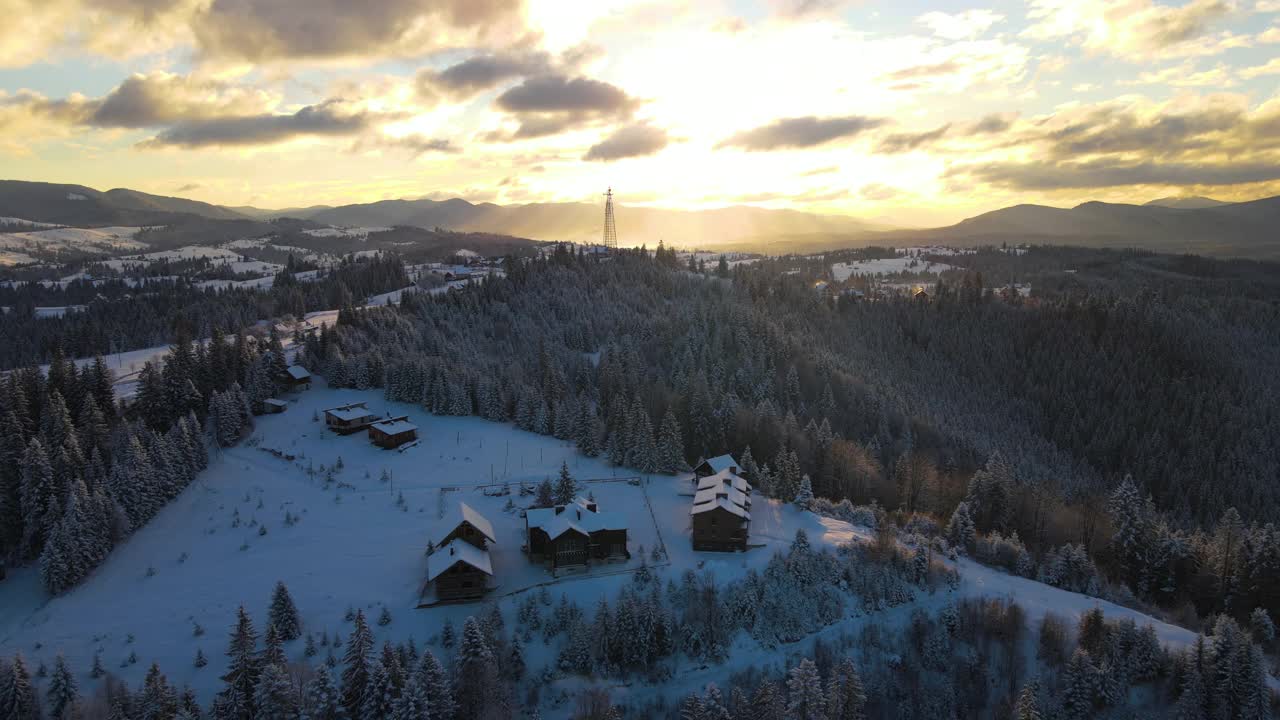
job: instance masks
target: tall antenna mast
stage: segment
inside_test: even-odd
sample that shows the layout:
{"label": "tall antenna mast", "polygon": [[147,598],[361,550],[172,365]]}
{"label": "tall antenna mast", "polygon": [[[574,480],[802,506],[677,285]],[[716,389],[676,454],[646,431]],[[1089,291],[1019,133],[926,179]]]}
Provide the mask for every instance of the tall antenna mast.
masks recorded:
{"label": "tall antenna mast", "polygon": [[603,233],[603,245],[609,249],[616,249],[617,245],[617,235],[614,212],[612,192],[610,187],[606,195],[605,215]]}

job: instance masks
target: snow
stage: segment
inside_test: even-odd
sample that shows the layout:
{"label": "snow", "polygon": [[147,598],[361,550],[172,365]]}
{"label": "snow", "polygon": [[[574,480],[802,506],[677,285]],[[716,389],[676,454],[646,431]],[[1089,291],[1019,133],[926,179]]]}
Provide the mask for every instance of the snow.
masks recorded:
{"label": "snow", "polygon": [[699,479],[697,487],[698,491],[712,489],[731,488],[738,492],[746,494],[752,492],[752,486],[743,478],[733,473],[729,467],[717,473]]}
{"label": "snow", "polygon": [[392,227],[354,227],[350,228],[334,227],[330,227],[304,230],[303,233],[315,237],[347,237],[361,239],[367,239],[367,236],[374,233],[390,231]]}
{"label": "snow", "polygon": [[357,421],[376,416],[362,404],[350,406],[343,406],[327,409],[324,411],[326,415],[345,422]]}
{"label": "snow", "polygon": [[441,540],[464,522],[469,524],[484,535],[491,542],[496,542],[496,536],[492,523],[485,517],[476,511],[467,503],[459,501],[453,508],[449,515],[442,519],[442,526],[445,530],[444,534],[440,536]]}
{"label": "snow", "polygon": [[0,216],[0,225],[19,225],[36,228],[56,228],[61,226],[57,224],[40,222],[14,217],[8,217]]}
{"label": "snow", "polygon": [[291,365],[286,370],[290,377],[296,380],[305,380],[310,378],[311,374],[307,369],[297,365]]}
{"label": "snow", "polygon": [[744,509],[750,508],[751,500],[742,492],[736,489],[721,486],[698,490],[694,495],[693,504],[697,506],[706,503],[716,502],[718,499],[722,498]]}
{"label": "snow", "polygon": [[695,497],[695,502],[690,508],[689,514],[692,515],[700,514],[718,508],[723,509],[737,516],[750,520],[752,515],[744,506],[732,501],[727,497],[719,496],[713,494],[711,498],[707,499],[699,500]]}
{"label": "snow", "polygon": [[[901,256],[894,258],[882,258],[844,263],[835,263],[830,267],[835,281],[842,282],[854,275],[863,276],[874,276],[901,273],[939,274],[944,271],[955,269],[955,267],[944,263],[934,263],[921,258]],[[914,262],[915,266],[910,265]]]}
{"label": "snow", "polygon": [[723,455],[703,460],[703,462],[711,468],[713,472],[717,474],[728,469],[741,467],[737,461],[728,453]]}
{"label": "snow", "polygon": [[145,248],[145,244],[132,239],[143,227],[74,228],[56,226],[46,229],[15,233],[0,233],[0,249],[20,251],[27,250],[58,251],[73,250],[87,252],[107,253],[122,250],[131,250]]}
{"label": "snow", "polygon": [[476,547],[462,539],[456,539],[438,549],[427,558],[427,570],[426,577],[428,581],[433,581],[442,573],[460,562],[464,563],[481,570],[492,577],[493,571],[489,552]]}
{"label": "snow", "polygon": [[0,266],[9,266],[35,263],[37,259],[24,253],[15,252],[8,250],[0,250]]}
{"label": "snow", "polygon": [[456,257],[471,258],[478,258],[482,256],[478,253],[468,249],[459,249],[453,253]]}
{"label": "snow", "polygon": [[571,529],[584,535],[604,530],[622,530],[628,527],[627,521],[622,512],[600,510],[598,505],[595,511],[588,509],[587,501],[576,497],[573,502],[559,508],[536,508],[526,511],[526,517],[529,528],[540,528],[553,540]]}
{"label": "snow", "polygon": [[378,429],[390,435],[394,435],[417,430],[418,426],[403,420],[386,420],[373,423]]}

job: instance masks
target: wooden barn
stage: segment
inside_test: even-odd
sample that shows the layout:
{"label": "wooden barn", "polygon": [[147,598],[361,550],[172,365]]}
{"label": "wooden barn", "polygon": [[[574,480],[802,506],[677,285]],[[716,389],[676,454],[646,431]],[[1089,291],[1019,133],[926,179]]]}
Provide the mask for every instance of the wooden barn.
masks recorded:
{"label": "wooden barn", "polygon": [[720,472],[700,479],[691,509],[692,542],[694,550],[721,551],[745,550],[749,534],[751,499],[752,488],[745,480],[727,468]]}
{"label": "wooden barn", "polygon": [[492,526],[489,521],[464,503],[460,502],[446,522],[448,532],[441,537],[434,550],[427,558],[427,582],[433,587],[436,602],[478,599],[492,589],[494,577],[493,567],[487,544],[495,541]]}
{"label": "wooden barn", "polygon": [[367,409],[364,402],[358,402],[324,410],[327,427],[341,434],[349,434],[363,429],[378,419],[377,415]]}
{"label": "wooden barn", "polygon": [[526,511],[526,524],[527,550],[531,559],[547,564],[553,571],[564,568],[584,567],[596,562],[628,559],[627,538],[628,525],[625,517],[620,512],[601,512],[594,501],[576,498],[573,502],[548,508],[536,508]]}
{"label": "wooden barn", "polygon": [[293,389],[308,389],[311,382],[311,374],[307,369],[297,365],[292,365],[285,369],[284,375],[279,379],[282,383]]}
{"label": "wooden barn", "polygon": [[694,465],[694,472],[695,484],[698,479],[728,470],[735,474],[739,472],[740,465],[731,455],[726,454],[712,458],[705,458],[699,459],[698,463]]}
{"label": "wooden barn", "polygon": [[368,435],[371,442],[385,449],[393,449],[417,439],[417,426],[407,421],[407,415],[373,422],[368,425]]}
{"label": "wooden barn", "polygon": [[274,398],[269,398],[264,400],[263,401],[263,412],[266,414],[275,414],[282,413],[288,408],[288,402]]}

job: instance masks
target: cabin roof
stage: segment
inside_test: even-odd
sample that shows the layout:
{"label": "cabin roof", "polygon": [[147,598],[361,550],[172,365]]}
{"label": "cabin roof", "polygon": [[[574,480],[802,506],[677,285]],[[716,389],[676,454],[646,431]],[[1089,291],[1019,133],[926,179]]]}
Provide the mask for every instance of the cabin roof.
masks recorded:
{"label": "cabin roof", "polygon": [[699,479],[698,486],[699,491],[721,487],[730,487],[743,493],[750,493],[753,488],[745,479],[733,473],[730,468],[726,469]]}
{"label": "cabin roof", "polygon": [[488,519],[463,502],[459,502],[443,521],[445,530],[440,534],[441,540],[455,530],[464,522],[468,523],[479,531],[491,542],[496,542],[496,536],[492,525]]}
{"label": "cabin roof", "polygon": [[716,457],[704,459],[702,464],[704,463],[711,467],[714,472],[718,473],[729,468],[740,467],[737,461],[729,453]]}
{"label": "cabin roof", "polygon": [[389,435],[397,435],[406,432],[417,430],[417,426],[404,420],[384,420],[373,423],[372,426]]}
{"label": "cabin roof", "polygon": [[302,380],[309,379],[311,376],[310,372],[306,369],[297,365],[292,365],[287,368],[287,372],[294,380]]}
{"label": "cabin roof", "polygon": [[750,499],[742,492],[732,488],[724,487],[714,487],[712,488],[700,490],[695,494],[693,504],[696,505],[716,500],[718,498],[723,498],[741,507],[746,508],[750,506]]}
{"label": "cabin roof", "polygon": [[563,506],[563,511],[557,514],[555,508],[536,508],[525,511],[529,529],[539,528],[546,532],[550,539],[554,539],[571,530],[578,532],[584,535],[605,530],[628,530],[627,518],[621,512],[608,512],[592,511],[586,507],[586,501],[577,497],[573,503]]}
{"label": "cabin roof", "polygon": [[750,513],[749,511],[724,497],[716,497],[712,500],[700,503],[696,503],[691,507],[690,514],[693,515],[700,514],[717,509],[722,509],[746,520],[750,520]]}
{"label": "cabin roof", "polygon": [[439,575],[460,562],[480,570],[489,575],[493,575],[492,567],[489,553],[463,540],[456,539],[443,546],[438,548],[427,559],[427,577],[429,581],[434,581]]}
{"label": "cabin roof", "polygon": [[325,414],[341,420],[348,421],[357,420],[373,416],[372,412],[362,405],[349,405],[325,410]]}
{"label": "cabin roof", "polygon": [[288,403],[287,401],[282,400],[274,398],[268,398],[263,401],[265,405],[270,405],[274,407],[287,407]]}

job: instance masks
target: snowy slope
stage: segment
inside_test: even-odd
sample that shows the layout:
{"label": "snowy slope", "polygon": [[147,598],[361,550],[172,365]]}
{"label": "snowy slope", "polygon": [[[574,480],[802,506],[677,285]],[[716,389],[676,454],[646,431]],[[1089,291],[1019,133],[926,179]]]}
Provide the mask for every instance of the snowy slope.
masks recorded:
{"label": "snowy slope", "polygon": [[[299,607],[306,632],[347,633],[346,608],[363,608],[373,618],[387,606],[394,622],[374,629],[378,641],[414,639],[420,646],[435,637],[446,618],[457,625],[481,606],[470,604],[415,609],[425,571],[425,544],[443,533],[442,510],[462,499],[493,522],[497,536],[492,555],[499,586],[494,595],[511,623],[521,595],[545,583],[554,599],[564,592],[589,611],[599,597],[612,598],[640,564],[640,548],[665,547],[668,561],[653,568],[664,581],[692,568],[711,572],[722,583],[764,566],[773,552],[787,547],[801,527],[818,548],[869,537],[867,530],[760,498],[753,508],[751,540],[764,546],[741,554],[696,553],[691,549],[688,530],[689,476],[654,476],[637,485],[618,480],[628,472],[579,455],[571,445],[472,417],[435,417],[412,405],[385,402],[378,391],[330,390],[319,379],[314,389],[293,395],[285,414],[260,418],[251,441],[214,455],[209,468],[185,492],[114,553],[81,587],[50,601],[40,589],[34,569],[21,569],[0,585],[0,648],[49,663],[61,651],[72,664],[84,689],[94,687],[85,673],[98,650],[106,667],[133,683],[140,682],[148,665],[156,660],[174,682],[191,684],[206,702],[220,685],[226,639],[237,606],[244,602],[261,630],[273,583],[284,580]],[[604,510],[619,510],[628,516],[632,561],[558,579],[527,562],[521,552],[523,520],[504,509],[509,497],[487,495],[481,485],[510,482],[512,502],[528,505],[516,488],[554,476],[563,461],[580,478]],[[1140,624],[1153,623],[1161,640],[1175,646],[1191,642],[1193,634],[1125,609],[960,560],[961,595],[1011,597],[1025,607],[1030,624],[1050,611],[1072,618],[1100,603],[1109,617],[1132,616]],[[677,696],[752,665],[785,664],[787,657],[809,649],[814,637],[767,651],[740,634],[727,664],[708,667],[681,660],[671,681],[660,687],[639,684],[613,690],[617,701]],[[361,434],[337,437],[311,418],[325,407],[362,399],[378,414],[406,414],[420,429],[421,443],[402,452],[378,450]],[[935,608],[950,600],[945,592],[887,612],[861,616],[857,610],[817,635],[831,637],[869,623],[899,623],[919,605]],[[536,641],[527,647],[529,666],[534,673],[551,660],[554,649]],[[209,658],[209,666],[196,670],[191,662],[198,648]],[[287,645],[290,658],[302,659],[302,640]],[[326,484],[326,472],[341,457],[344,467]],[[138,654],[138,664],[119,666],[132,650]],[[301,518],[293,527],[283,524],[286,512]],[[581,679],[561,680],[568,689]]]}

